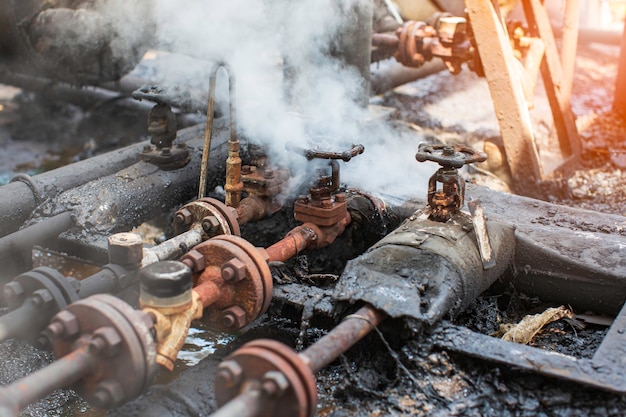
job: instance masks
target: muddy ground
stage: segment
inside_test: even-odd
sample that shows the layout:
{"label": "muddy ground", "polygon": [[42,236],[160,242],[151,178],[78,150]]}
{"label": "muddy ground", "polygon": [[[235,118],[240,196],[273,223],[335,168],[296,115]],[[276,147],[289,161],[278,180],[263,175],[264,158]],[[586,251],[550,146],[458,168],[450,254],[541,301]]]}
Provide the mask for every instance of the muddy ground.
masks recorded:
{"label": "muddy ground", "polygon": [[[398,326],[382,327],[318,375],[318,388],[321,399],[317,414],[330,417],[363,416],[463,415],[471,416],[616,416],[625,414],[626,398],[448,353],[434,346],[426,333],[418,337],[404,338]],[[2,87],[0,121],[0,180],[5,182],[16,172],[34,173],[130,143],[145,135],[145,115],[129,112],[111,102],[97,103],[87,108],[51,101],[43,96]],[[626,215],[626,178],[622,155],[625,148],[623,123],[608,113],[613,95],[617,48],[585,46],[580,48],[574,87],[573,108],[578,116],[586,147],[584,166],[568,181],[569,193],[550,196],[554,202],[603,212]],[[376,103],[398,108],[397,119],[443,141],[463,142],[478,146],[486,139],[497,136],[498,129],[485,82],[466,71],[455,77],[442,73],[400,88],[376,99]],[[517,293],[513,287],[495,288],[483,295],[463,314],[453,321],[485,334],[497,332],[501,324],[516,322],[526,314],[542,311],[552,304],[534,296]],[[562,320],[548,326],[533,340],[532,345],[583,358],[590,357],[606,332],[607,326],[586,324],[582,329],[579,322]],[[0,368],[0,381],[4,384],[46,363],[50,357],[19,342],[10,341],[0,345],[0,356],[4,359]],[[67,391],[63,391],[26,409],[23,416],[99,415]],[[314,341],[322,332],[314,327],[302,331],[296,323],[267,317],[252,334],[273,334],[296,345]],[[545,105],[539,101],[534,115],[540,147],[550,143],[550,121],[545,119]],[[488,175],[477,175],[477,181],[497,182]],[[301,258],[296,266],[305,270],[309,259]],[[216,350],[221,357],[228,351],[228,347]]]}

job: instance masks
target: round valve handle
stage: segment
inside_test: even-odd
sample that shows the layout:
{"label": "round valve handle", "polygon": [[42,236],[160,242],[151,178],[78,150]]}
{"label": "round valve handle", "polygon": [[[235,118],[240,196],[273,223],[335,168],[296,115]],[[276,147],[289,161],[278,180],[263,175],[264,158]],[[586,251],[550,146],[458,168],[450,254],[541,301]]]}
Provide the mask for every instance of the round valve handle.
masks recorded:
{"label": "round valve handle", "polygon": [[361,144],[352,144],[350,149],[346,151],[340,152],[322,151],[314,149],[306,149],[291,145],[288,145],[288,149],[301,154],[305,156],[308,160],[317,159],[321,159],[336,160],[340,159],[346,162],[350,161],[354,157],[364,152],[364,146]]}
{"label": "round valve handle", "polygon": [[464,165],[477,162],[483,162],[488,158],[486,153],[477,151],[467,146],[461,145],[448,145],[438,144],[434,145],[421,143],[415,157],[418,162],[431,161],[438,163],[443,167],[460,168]]}

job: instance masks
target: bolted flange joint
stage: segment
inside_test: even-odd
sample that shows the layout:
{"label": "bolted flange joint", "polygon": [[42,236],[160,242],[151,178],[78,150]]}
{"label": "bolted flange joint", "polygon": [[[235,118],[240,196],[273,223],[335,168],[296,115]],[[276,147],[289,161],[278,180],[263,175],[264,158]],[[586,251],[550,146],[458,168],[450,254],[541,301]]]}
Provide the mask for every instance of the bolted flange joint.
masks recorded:
{"label": "bolted flange joint", "polygon": [[247,273],[245,264],[241,260],[234,258],[222,265],[221,270],[221,275],[224,280],[228,282],[237,282],[242,280],[247,277]]}

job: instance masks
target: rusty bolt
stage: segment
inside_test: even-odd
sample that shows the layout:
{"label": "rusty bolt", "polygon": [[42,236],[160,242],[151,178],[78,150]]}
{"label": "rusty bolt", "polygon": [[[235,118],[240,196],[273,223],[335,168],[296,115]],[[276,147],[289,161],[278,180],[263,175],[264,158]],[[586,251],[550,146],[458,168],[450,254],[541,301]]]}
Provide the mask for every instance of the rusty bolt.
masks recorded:
{"label": "rusty bolt", "polygon": [[218,220],[215,216],[208,216],[203,218],[201,223],[203,230],[206,234],[211,235],[215,234],[220,226],[220,222]]}
{"label": "rusty bolt", "polygon": [[230,282],[237,282],[242,280],[246,278],[247,274],[246,265],[240,260],[235,258],[228,261],[222,265],[221,271],[221,275],[224,280]]}
{"label": "rusty bolt", "polygon": [[108,237],[108,253],[110,263],[125,266],[140,266],[143,259],[143,243],[141,238],[138,234],[132,233],[118,233]]}
{"label": "rusty bolt", "polygon": [[333,204],[331,200],[325,199],[327,200],[322,200],[321,204],[323,208],[327,208],[326,209],[332,208]]}
{"label": "rusty bolt", "polygon": [[70,338],[76,336],[80,331],[80,325],[75,315],[67,310],[62,310],[54,316],[47,330],[51,337],[58,338]]}
{"label": "rusty bolt", "polygon": [[229,308],[222,311],[222,324],[227,328],[236,330],[241,328],[246,325],[246,315],[245,311],[238,306],[234,306]]}
{"label": "rusty bolt", "polygon": [[249,165],[243,165],[241,170],[242,174],[247,175],[252,173],[252,167]]}
{"label": "rusty bolt", "polygon": [[283,373],[278,371],[268,371],[263,375],[263,379],[261,383],[261,389],[264,394],[271,397],[276,397],[280,396],[288,389],[290,385],[287,379]]}
{"label": "rusty bolt", "polygon": [[268,168],[267,167],[264,171],[263,175],[265,179],[272,179],[274,176],[274,172],[272,169]]}
{"label": "rusty bolt", "polygon": [[143,148],[142,152],[144,153],[148,153],[152,151],[152,147],[149,145],[144,145]]}
{"label": "rusty bolt", "polygon": [[339,193],[335,195],[335,201],[339,203],[342,203],[346,201],[346,194],[344,193]]}
{"label": "rusty bolt", "polygon": [[175,217],[175,222],[180,225],[188,225],[192,223],[193,221],[193,216],[191,212],[187,208],[183,208],[176,212]]}
{"label": "rusty bolt", "polygon": [[243,380],[243,371],[240,365],[236,361],[232,360],[228,360],[223,362],[218,366],[217,371],[217,378],[220,379],[227,388],[233,388],[239,385]]}
{"label": "rusty bolt", "polygon": [[89,344],[91,348],[93,342],[93,347],[96,352],[103,352],[110,358],[115,356],[119,351],[122,344],[122,339],[116,330],[109,326],[99,328],[93,333],[92,338]]}
{"label": "rusty bolt", "polygon": [[53,301],[53,298],[49,291],[45,289],[41,289],[34,291],[31,299],[34,305],[39,308],[42,308]]}
{"label": "rusty bolt", "polygon": [[18,282],[13,281],[8,283],[4,286],[3,295],[5,301],[10,305],[17,305],[22,303],[24,299],[25,292],[23,286]]}
{"label": "rusty bolt", "polygon": [[107,379],[99,383],[93,398],[90,399],[90,402],[97,407],[104,408],[110,408],[121,403],[124,399],[124,394],[122,386],[116,381],[112,379]]}
{"label": "rusty bolt", "polygon": [[161,156],[170,156],[171,154],[171,149],[166,147],[161,150]]}
{"label": "rusty bolt", "polygon": [[196,273],[201,271],[205,269],[206,265],[205,258],[201,253],[194,249],[192,249],[184,255],[180,260],[191,269],[192,273]]}

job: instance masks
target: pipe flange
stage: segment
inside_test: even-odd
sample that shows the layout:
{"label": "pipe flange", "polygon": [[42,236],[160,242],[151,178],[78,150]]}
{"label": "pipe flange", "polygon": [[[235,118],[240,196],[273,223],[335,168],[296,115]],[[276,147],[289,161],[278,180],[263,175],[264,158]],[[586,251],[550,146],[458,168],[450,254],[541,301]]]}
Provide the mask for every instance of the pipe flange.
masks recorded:
{"label": "pipe flange", "polygon": [[227,206],[220,201],[212,198],[202,198],[189,203],[183,206],[175,215],[174,232],[176,236],[195,227],[202,227],[202,220],[208,217],[214,217],[217,221],[217,227],[209,233],[205,232],[209,238],[216,235],[232,235],[241,236],[237,213],[236,209]]}
{"label": "pipe flange", "polygon": [[[39,267],[20,275],[12,281],[17,283],[24,289],[24,298],[31,296],[38,290],[45,290],[49,292],[52,297],[54,309],[53,314],[79,299],[76,288],[72,284],[72,280],[66,277],[58,271],[48,267]],[[7,299],[8,307],[12,310],[19,307],[22,303],[18,300]]]}
{"label": "pipe flange", "polygon": [[138,396],[152,383],[158,369],[156,362],[156,346],[151,332],[152,320],[147,314],[139,310],[135,310],[127,304],[111,295],[99,294],[71,304],[53,318],[47,331],[50,336],[55,357],[60,358],[74,351],[88,340],[92,340],[99,337],[104,339],[105,351],[99,354],[96,368],[72,387],[86,400],[100,407],[110,408],[118,406],[125,402]]}
{"label": "pipe flange", "polygon": [[[204,270],[194,277],[197,286],[211,281],[220,292],[219,298],[205,310],[203,318],[213,330],[227,332],[237,330],[254,321],[268,309],[271,300],[273,287],[270,269],[264,256],[263,251],[256,248],[244,239],[234,235],[220,235],[198,245],[193,249],[203,255],[207,264]],[[237,273],[237,278],[233,279],[224,272],[225,265],[230,265],[235,269],[241,269]],[[235,315],[237,320],[225,320],[224,314],[231,316]],[[239,308],[237,315],[234,309]]]}
{"label": "pipe flange", "polygon": [[[263,396],[263,400],[256,415],[262,417],[268,416],[279,417],[308,417],[313,415],[317,402],[317,393],[315,379],[310,369],[304,362],[300,356],[290,348],[277,342],[268,340],[258,340],[247,344],[229,356],[218,368],[215,383],[215,395],[218,405],[222,406],[237,396],[245,389],[259,389]],[[283,380],[282,384],[276,384],[271,380],[277,377]],[[231,367],[237,370],[237,375],[233,375]]]}

